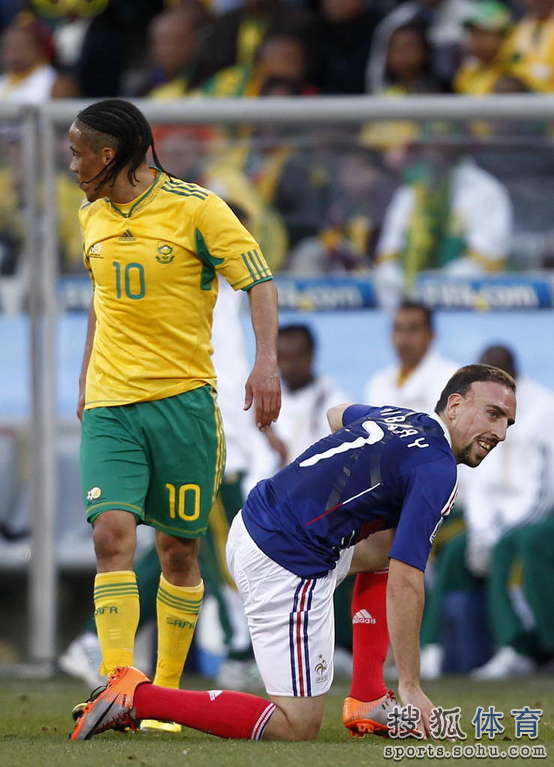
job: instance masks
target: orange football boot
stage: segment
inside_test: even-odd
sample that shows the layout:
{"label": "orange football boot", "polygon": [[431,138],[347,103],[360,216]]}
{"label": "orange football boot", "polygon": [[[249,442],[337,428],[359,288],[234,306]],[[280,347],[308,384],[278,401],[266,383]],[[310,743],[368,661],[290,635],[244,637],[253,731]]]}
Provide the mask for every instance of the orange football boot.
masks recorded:
{"label": "orange football boot", "polygon": [[345,698],[342,713],[343,722],[353,736],[361,736],[368,734],[387,736],[390,729],[387,719],[390,713],[399,705],[392,690],[388,690],[383,696],[375,700],[367,702],[350,697]]}
{"label": "orange football boot", "polygon": [[150,681],[147,676],[134,667],[119,667],[109,677],[105,689],[93,699],[89,700],[76,721],[70,740],[85,740],[106,730],[127,727],[136,730],[139,724],[134,716],[133,707],[134,694],[138,685]]}

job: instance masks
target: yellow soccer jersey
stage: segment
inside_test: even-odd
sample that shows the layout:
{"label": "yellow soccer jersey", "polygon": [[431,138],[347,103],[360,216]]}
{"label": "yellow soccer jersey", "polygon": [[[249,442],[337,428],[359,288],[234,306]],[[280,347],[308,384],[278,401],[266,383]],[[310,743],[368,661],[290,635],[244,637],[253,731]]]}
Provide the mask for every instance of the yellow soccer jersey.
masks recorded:
{"label": "yellow soccer jersey", "polygon": [[257,243],[220,198],[202,187],[171,178],[157,170],[152,186],[129,204],[117,205],[106,198],[83,204],[80,210],[80,221],[84,239],[84,260],[93,280],[96,329],[86,382],[86,408],[120,405],[168,397],[208,384],[215,385],[215,375],[211,360],[211,340],[212,314],[217,295],[217,269],[234,289],[247,289],[259,282],[271,279],[271,273]]}

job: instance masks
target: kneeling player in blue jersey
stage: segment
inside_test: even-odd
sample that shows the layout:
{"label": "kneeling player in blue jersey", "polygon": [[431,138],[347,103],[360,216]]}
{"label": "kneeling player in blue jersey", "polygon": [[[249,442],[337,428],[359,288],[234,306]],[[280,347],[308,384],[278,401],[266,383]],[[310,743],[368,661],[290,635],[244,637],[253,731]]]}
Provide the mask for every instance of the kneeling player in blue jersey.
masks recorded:
{"label": "kneeling player in blue jersey", "polygon": [[[453,504],[457,487],[457,462],[476,467],[504,436],[516,417],[515,382],[499,368],[471,364],[457,371],[447,384],[432,416],[392,406],[338,405],[327,414],[333,433],[316,443],[276,475],[256,485],[232,525],[227,546],[228,563],[244,603],[257,662],[269,699],[237,692],[214,690],[205,692],[167,689],[150,684],[146,676],[133,667],[116,669],[104,691],[88,703],[70,738],[83,739],[120,725],[135,727],[141,719],[170,720],[226,738],[293,740],[314,739],[319,733],[326,697],[333,678],[333,590],[349,571],[377,571],[388,566],[387,607],[389,633],[399,676],[399,698],[404,705],[411,704],[421,711],[419,729],[428,736],[432,703],[421,689],[419,675],[419,632],[424,600],[424,570],[436,531]],[[368,714],[375,732],[387,733],[387,715],[395,704],[393,693],[386,693]]]}

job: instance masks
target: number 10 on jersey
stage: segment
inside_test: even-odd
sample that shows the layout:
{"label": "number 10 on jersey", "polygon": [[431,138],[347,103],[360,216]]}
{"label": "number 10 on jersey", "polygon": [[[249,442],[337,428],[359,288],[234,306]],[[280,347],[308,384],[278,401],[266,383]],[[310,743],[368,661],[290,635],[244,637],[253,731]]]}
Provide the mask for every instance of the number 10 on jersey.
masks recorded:
{"label": "number 10 on jersey", "polygon": [[117,261],[113,261],[113,265],[115,272],[115,286],[116,298],[121,299],[124,295],[130,299],[135,300],[144,298],[146,292],[144,268],[141,263],[132,262],[122,267],[121,263]]}

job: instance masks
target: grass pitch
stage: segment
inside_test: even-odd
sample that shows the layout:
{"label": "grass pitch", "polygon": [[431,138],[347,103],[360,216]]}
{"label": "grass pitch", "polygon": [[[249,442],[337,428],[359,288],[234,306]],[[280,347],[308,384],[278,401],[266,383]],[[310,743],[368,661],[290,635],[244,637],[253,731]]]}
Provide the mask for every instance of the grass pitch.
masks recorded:
{"label": "grass pitch", "polygon": [[[353,739],[345,730],[340,719],[342,700],[348,690],[345,685],[335,684],[328,701],[325,721],[318,741],[307,743],[236,742],[223,740],[187,729],[180,735],[152,735],[105,733],[86,742],[71,743],[66,739],[71,728],[70,709],[88,693],[82,686],[63,676],[49,681],[0,680],[0,767],[154,767],[163,765],[199,767],[294,767],[309,765],[316,767],[356,767],[393,764],[394,760],[383,755],[386,745],[421,745],[421,741],[393,741],[375,737]],[[542,745],[547,753],[545,758],[513,758],[505,757],[429,759],[404,757],[399,763],[432,764],[493,765],[503,761],[511,764],[554,764],[554,676],[535,677],[492,683],[476,683],[465,677],[450,677],[424,687],[435,704],[448,708],[460,706],[462,710],[462,729],[469,735],[464,745],[476,743],[471,722],[476,708],[493,706],[504,713],[505,732],[491,740],[486,737],[480,741],[485,745],[494,744],[501,751],[513,745]],[[536,741],[525,737],[516,740],[510,709],[525,707],[544,710]],[[194,678],[189,684],[197,689],[209,688],[205,679]],[[441,741],[446,749],[453,744]]]}

